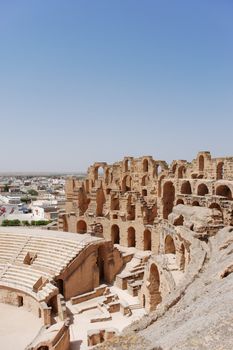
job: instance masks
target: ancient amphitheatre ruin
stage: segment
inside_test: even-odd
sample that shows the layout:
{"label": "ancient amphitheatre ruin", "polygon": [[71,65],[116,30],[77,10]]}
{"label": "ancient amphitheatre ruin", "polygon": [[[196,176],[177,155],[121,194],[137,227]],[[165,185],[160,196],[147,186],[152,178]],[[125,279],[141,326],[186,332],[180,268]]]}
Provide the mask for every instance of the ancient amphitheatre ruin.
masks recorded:
{"label": "ancient amphitheatre ruin", "polygon": [[233,341],[233,292],[233,178],[233,157],[221,158],[212,158],[210,152],[199,152],[192,162],[181,160],[173,161],[170,166],[164,161],[155,160],[150,155],[138,158],[127,157],[112,165],[96,163],[89,167],[86,179],[69,178],[66,185],[66,209],[60,212],[57,231],[1,228],[0,267],[0,302],[17,306],[19,312],[24,309],[29,311],[40,321],[25,348],[29,350],[52,350],[84,349],[96,347],[104,349],[232,349]]}

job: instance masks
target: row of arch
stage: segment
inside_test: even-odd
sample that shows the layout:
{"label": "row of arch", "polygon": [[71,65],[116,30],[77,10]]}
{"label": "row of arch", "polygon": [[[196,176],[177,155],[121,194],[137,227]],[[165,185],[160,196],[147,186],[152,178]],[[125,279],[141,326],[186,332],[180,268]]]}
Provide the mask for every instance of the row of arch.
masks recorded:
{"label": "row of arch", "polygon": [[[134,227],[129,227],[127,231],[127,243],[128,247],[136,247],[136,231]],[[151,250],[152,248],[151,232],[149,229],[145,229],[143,233],[143,249],[146,250]],[[118,225],[114,224],[111,228],[111,240],[113,244],[120,244],[120,230]]]}
{"label": "row of arch", "polygon": [[[173,182],[169,181],[164,184],[163,189],[163,219],[167,219],[169,214],[171,213],[174,205],[175,195],[175,188]],[[230,188],[226,185],[219,185],[216,189],[216,195],[224,197],[228,200],[232,200],[232,193]],[[181,194],[192,194],[191,186],[189,181],[186,181],[182,184],[181,189]],[[208,187],[204,184],[203,183],[198,186],[197,190],[197,194],[201,196],[203,196],[209,193]],[[182,204],[180,203],[175,203],[178,204]]]}
{"label": "row of arch", "polygon": [[[183,164],[179,166],[178,165],[176,162],[172,167],[172,173],[177,175],[178,178],[182,178],[185,176],[186,172],[186,166],[187,165]],[[224,163],[223,161],[219,161],[216,166],[216,179],[218,180],[223,179],[224,175]],[[198,170],[199,172],[203,172],[205,169],[205,159],[203,155],[200,155],[198,159]]]}
{"label": "row of arch", "polygon": [[[216,195],[223,196],[221,197],[225,197],[229,200],[233,199],[232,198],[232,193],[230,188],[226,185],[220,185],[216,187]],[[200,196],[204,196],[207,194],[209,194],[209,190],[206,184],[202,183],[197,186],[196,194]],[[192,194],[192,190],[191,185],[189,181],[185,181],[181,186],[180,193],[183,194]]]}

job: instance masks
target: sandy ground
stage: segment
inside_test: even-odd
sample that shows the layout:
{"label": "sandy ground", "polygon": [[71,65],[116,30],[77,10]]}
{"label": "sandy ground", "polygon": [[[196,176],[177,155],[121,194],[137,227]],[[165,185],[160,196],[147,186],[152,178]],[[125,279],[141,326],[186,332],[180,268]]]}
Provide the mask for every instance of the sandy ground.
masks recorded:
{"label": "sandy ground", "polygon": [[9,350],[24,350],[26,346],[30,343],[37,334],[42,325],[40,319],[35,316],[31,313],[27,311],[23,308],[19,308],[15,306],[0,303],[0,312],[1,316],[0,321],[0,349]]}

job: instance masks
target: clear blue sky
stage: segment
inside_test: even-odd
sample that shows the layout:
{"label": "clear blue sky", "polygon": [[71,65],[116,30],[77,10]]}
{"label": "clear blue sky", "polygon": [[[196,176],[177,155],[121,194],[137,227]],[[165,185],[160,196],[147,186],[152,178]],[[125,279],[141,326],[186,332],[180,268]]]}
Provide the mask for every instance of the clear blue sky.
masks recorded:
{"label": "clear blue sky", "polygon": [[137,156],[150,155],[157,159],[164,159],[169,162],[173,159],[193,159],[199,150],[209,150],[214,156],[233,155],[233,0],[227,0],[6,0],[0,0],[0,138],[1,154],[0,171],[72,171],[82,171],[95,161],[106,161],[110,163],[121,159],[125,155]]}

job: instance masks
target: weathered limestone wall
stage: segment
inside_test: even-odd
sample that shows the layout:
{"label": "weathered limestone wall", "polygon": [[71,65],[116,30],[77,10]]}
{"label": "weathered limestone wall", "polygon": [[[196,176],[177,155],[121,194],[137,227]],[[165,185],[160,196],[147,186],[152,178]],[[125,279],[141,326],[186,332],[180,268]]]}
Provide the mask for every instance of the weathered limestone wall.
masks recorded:
{"label": "weathered limestone wall", "polygon": [[68,179],[66,186],[66,209],[59,215],[59,230],[74,232],[88,232],[124,246],[133,246],[142,250],[151,250],[158,254],[159,241],[158,224],[161,220],[166,220],[176,204],[183,204],[191,206],[198,206],[218,209],[225,225],[233,225],[233,157],[223,158],[212,158],[210,152],[199,152],[194,160],[190,163],[184,160],[173,161],[169,167],[165,161],[154,160],[150,155],[138,158],[126,157],[121,161],[110,165],[103,163],[95,163],[88,168],[87,176],[83,181],[72,178]]}

